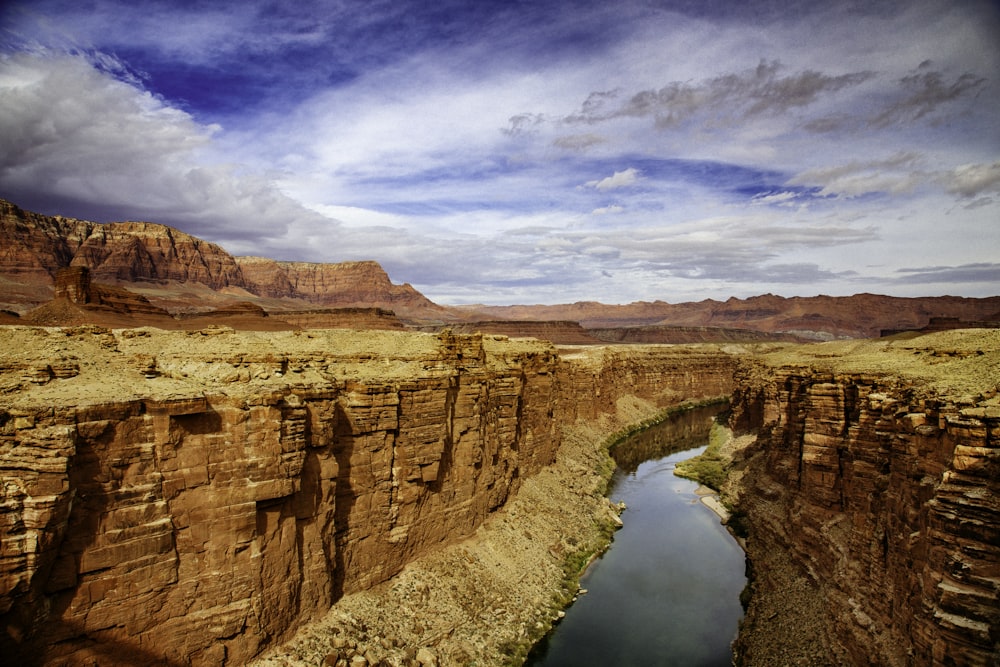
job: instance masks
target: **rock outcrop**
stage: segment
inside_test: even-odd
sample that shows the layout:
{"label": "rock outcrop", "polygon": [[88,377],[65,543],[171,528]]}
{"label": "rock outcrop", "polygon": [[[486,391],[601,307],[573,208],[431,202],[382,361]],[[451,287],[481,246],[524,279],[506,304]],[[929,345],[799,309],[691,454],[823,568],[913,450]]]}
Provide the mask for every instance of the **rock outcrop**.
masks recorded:
{"label": "rock outcrop", "polygon": [[732,425],[759,432],[740,467],[739,508],[751,530],[746,542],[754,573],[751,602],[737,648],[743,664],[991,665],[1000,659],[1000,452],[996,438],[1000,428],[1000,330],[953,332],[900,341],[868,343],[844,355],[843,349],[820,346],[793,359],[774,355],[764,367],[749,365],[738,375]]}
{"label": "rock outcrop", "polygon": [[49,326],[62,326],[100,323],[107,326],[129,326],[141,323],[175,329],[176,324],[168,312],[152,304],[145,297],[120,287],[92,282],[88,268],[81,266],[73,266],[57,270],[54,279],[54,299],[46,304],[30,311],[21,320],[26,324]]}
{"label": "rock outcrop", "polygon": [[613,343],[666,344],[684,344],[708,342],[713,343],[734,342],[743,343],[804,341],[790,334],[777,334],[747,329],[738,329],[715,327],[693,327],[658,325],[598,329],[586,329],[589,335],[601,341]]}
{"label": "rock outcrop", "polygon": [[625,394],[660,407],[688,398],[727,394],[731,389],[733,358],[712,348],[611,350],[598,347],[561,358],[549,344],[490,337],[378,332],[301,331],[260,334],[218,328],[194,332],[4,327],[0,338],[0,652],[21,664],[240,664],[324,613],[342,595],[369,590],[417,558],[470,535],[516,496],[522,484],[555,461],[565,424],[614,412]]}
{"label": "rock outcrop", "polygon": [[[165,302],[176,303],[175,285],[201,285],[224,301],[231,301],[234,295],[262,299],[269,308],[269,300],[290,300],[299,307],[313,305],[328,307],[381,307],[415,319],[437,321],[450,316],[447,310],[429,301],[409,284],[395,285],[377,262],[314,263],[277,261],[258,257],[234,257],[219,246],[165,225],[146,222],[97,223],[29,213],[6,201],[0,200],[0,275],[12,282],[2,306],[27,309],[49,300],[56,271],[72,266],[88,268],[94,281],[114,285],[141,284],[154,303],[159,285]],[[192,307],[204,309],[203,294]]]}
{"label": "rock outcrop", "polygon": [[521,338],[535,338],[565,345],[587,345],[602,344],[600,340],[591,335],[576,322],[568,321],[512,321],[500,320],[495,321],[455,322],[443,326],[428,327],[424,330],[437,331],[446,328],[455,333],[482,333]]}
{"label": "rock outcrop", "polygon": [[219,246],[164,225],[144,222],[123,222],[95,225],[85,240],[75,251],[71,265],[88,267],[96,280],[104,282],[129,282],[158,281],[197,282],[218,290],[226,287],[241,286],[242,276],[235,259]]}
{"label": "rock outcrop", "polygon": [[394,285],[382,267],[375,261],[344,262],[333,264],[298,262],[284,262],[258,257],[236,257],[244,277],[243,286],[252,293],[267,297],[300,299],[323,306],[355,307],[380,306],[401,313],[420,315],[427,317],[444,314],[445,310],[428,300],[409,284]]}

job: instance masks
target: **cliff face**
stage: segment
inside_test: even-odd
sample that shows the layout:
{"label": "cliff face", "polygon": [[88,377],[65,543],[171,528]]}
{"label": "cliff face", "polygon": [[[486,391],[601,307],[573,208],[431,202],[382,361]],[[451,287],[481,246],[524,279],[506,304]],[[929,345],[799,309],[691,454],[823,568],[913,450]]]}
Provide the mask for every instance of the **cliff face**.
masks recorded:
{"label": "cliff face", "polygon": [[217,329],[198,332],[112,331],[90,327],[73,330],[0,329],[0,462],[0,651],[24,664],[240,664],[328,609],[336,598],[382,583],[418,556],[469,535],[516,494],[521,484],[555,460],[566,420],[600,417],[627,391],[656,405],[729,392],[733,365],[731,358],[714,350],[617,352],[601,349],[563,360],[546,344],[469,336],[327,331],[258,334]]}
{"label": "cliff face", "polygon": [[[407,284],[395,286],[377,262],[316,263],[279,261],[254,257],[234,257],[219,246],[164,225],[145,222],[98,223],[34,214],[0,199],[0,275],[13,281],[5,297],[10,300],[7,306],[29,307],[48,300],[56,271],[72,266],[88,268],[95,283],[143,284],[151,297],[155,295],[154,284],[195,284],[227,293],[223,300],[231,300],[234,291],[245,290],[242,295],[276,299],[293,299],[301,306],[309,303],[324,306],[384,307],[408,316],[439,319],[445,312]],[[188,306],[205,307],[204,299],[195,297]],[[176,295],[166,289],[164,298],[176,302]]]}
{"label": "cliff face", "polygon": [[96,225],[74,255],[72,265],[89,267],[95,280],[108,282],[169,281],[201,283],[214,289],[242,285],[242,275],[233,257],[220,247],[164,225],[141,222],[123,222]]}
{"label": "cliff face", "polygon": [[[881,664],[885,665],[994,664],[1000,654],[1000,471],[997,331],[980,335],[960,334],[949,349],[926,347],[918,340],[880,349],[888,368],[896,354],[925,365],[926,376],[891,375],[876,369],[833,367],[814,358],[809,366],[747,367],[739,376],[732,423],[738,428],[760,430],[742,465],[740,509],[747,514],[750,531],[747,546],[754,573],[753,596],[738,646],[744,664],[772,664],[778,655],[789,664]],[[967,385],[961,390],[948,389],[937,374],[953,364]]]}
{"label": "cliff face", "polygon": [[375,261],[345,262],[332,264],[301,262],[282,262],[260,257],[236,257],[245,279],[244,287],[254,294],[268,297],[301,299],[318,305],[359,307],[377,305],[408,315],[412,314],[430,317],[445,311],[407,284],[394,285],[380,265]]}
{"label": "cliff face", "polygon": [[95,227],[95,223],[66,218],[58,218],[27,212],[8,202],[0,200],[0,228],[4,232],[0,237],[0,264],[6,273],[25,277],[43,279],[53,274],[56,269],[69,265],[75,253]]}

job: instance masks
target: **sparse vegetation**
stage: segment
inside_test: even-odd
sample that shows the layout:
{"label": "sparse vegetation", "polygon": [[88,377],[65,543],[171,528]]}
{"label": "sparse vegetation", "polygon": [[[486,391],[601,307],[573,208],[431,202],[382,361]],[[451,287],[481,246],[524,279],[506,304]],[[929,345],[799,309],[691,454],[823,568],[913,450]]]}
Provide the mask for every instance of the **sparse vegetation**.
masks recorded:
{"label": "sparse vegetation", "polygon": [[676,415],[702,407],[727,404],[729,400],[729,396],[722,396],[698,401],[688,401],[667,408],[646,419],[631,425],[614,433],[605,440],[604,447],[609,451],[630,437],[644,430],[661,423]]}
{"label": "sparse vegetation", "polygon": [[717,421],[712,424],[708,445],[703,453],[695,457],[678,463],[675,469],[675,474],[698,482],[716,491],[720,491],[727,475],[726,468],[728,462],[721,454],[722,445],[726,443],[731,436],[730,430]]}

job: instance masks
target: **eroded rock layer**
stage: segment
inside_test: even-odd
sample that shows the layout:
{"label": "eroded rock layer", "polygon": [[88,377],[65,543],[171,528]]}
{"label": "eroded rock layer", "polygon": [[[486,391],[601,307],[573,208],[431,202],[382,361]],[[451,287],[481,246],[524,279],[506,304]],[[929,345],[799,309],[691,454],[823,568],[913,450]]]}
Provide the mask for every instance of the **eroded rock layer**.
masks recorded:
{"label": "eroded rock layer", "polygon": [[993,665],[1000,659],[1000,403],[997,396],[1000,361],[1000,330],[980,333],[965,332],[862,345],[844,355],[821,345],[791,364],[781,357],[744,368],[738,377],[733,422],[738,429],[760,431],[741,466],[740,510],[746,513],[750,530],[747,546],[754,573],[753,596],[737,649],[743,664]]}
{"label": "eroded rock layer", "polygon": [[517,493],[522,483],[556,460],[565,423],[613,413],[625,394],[660,407],[687,399],[730,393],[733,358],[712,348],[615,350],[595,348],[560,356],[549,344],[492,337],[344,331],[236,332],[222,328],[194,332],[4,327],[0,337],[0,654],[21,664],[241,664],[325,612],[338,597],[383,583],[415,558],[470,535]]}

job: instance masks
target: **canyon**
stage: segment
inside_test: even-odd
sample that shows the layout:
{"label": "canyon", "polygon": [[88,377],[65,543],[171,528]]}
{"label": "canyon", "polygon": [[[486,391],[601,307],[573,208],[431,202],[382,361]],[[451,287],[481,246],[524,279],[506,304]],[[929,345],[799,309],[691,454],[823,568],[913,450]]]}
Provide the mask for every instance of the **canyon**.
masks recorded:
{"label": "canyon", "polygon": [[1000,330],[951,331],[881,340],[808,345],[572,346],[486,335],[334,330],[250,332],[218,327],[196,330],[0,327],[0,482],[0,646],[24,664],[316,664],[364,657],[365,664],[516,664],[573,597],[580,564],[606,544],[619,517],[602,494],[611,468],[606,449],[614,434],[685,402],[732,396],[731,426],[742,437],[723,496],[750,529],[745,543],[753,570],[750,604],[737,648],[740,664],[991,664],[998,655],[1000,400]]}
{"label": "canyon", "polygon": [[[564,425],[607,421],[625,399],[637,404],[627,422],[685,400],[729,394],[735,359],[718,349],[589,349],[560,355],[550,343],[492,337],[381,331],[238,332],[224,328],[177,332],[148,329],[2,327],[0,476],[3,484],[0,554],[0,642],[4,654],[29,664],[243,664],[269,645],[288,639],[303,622],[318,619],[336,600],[383,584],[422,555],[470,536],[558,458]],[[568,534],[564,542],[544,543],[561,579],[562,562],[585,543]],[[610,514],[599,493],[589,487],[590,513]],[[539,609],[551,605],[547,595],[536,602]]]}

